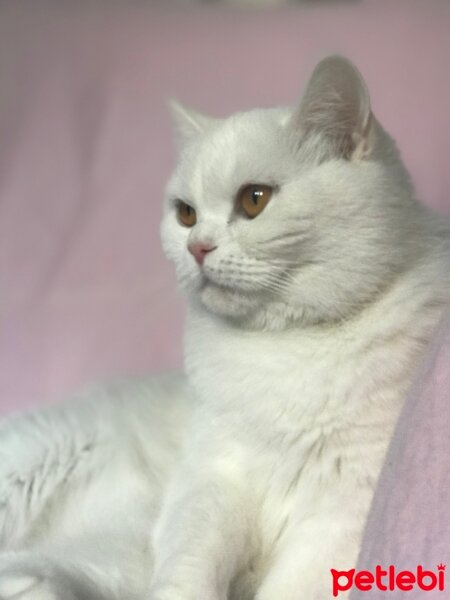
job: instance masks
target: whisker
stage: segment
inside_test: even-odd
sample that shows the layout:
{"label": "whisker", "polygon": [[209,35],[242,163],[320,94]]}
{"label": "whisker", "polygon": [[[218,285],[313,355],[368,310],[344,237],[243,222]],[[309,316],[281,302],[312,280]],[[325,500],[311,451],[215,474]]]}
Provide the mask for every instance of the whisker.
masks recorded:
{"label": "whisker", "polygon": [[281,295],[283,293],[287,290],[289,286],[294,280],[291,278],[289,273],[286,273],[287,277],[284,280],[274,279],[275,276],[276,275],[268,272],[266,276],[261,283],[263,288],[271,291],[276,292]]}

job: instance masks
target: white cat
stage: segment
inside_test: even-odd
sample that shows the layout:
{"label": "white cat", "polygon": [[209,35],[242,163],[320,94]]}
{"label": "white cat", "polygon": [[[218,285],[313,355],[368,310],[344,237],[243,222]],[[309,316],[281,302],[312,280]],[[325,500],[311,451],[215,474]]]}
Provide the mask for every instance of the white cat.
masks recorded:
{"label": "white cat", "polygon": [[208,119],[174,105],[182,146],[179,164],[168,186],[162,229],[163,246],[175,266],[189,305],[185,349],[187,380],[171,377],[94,389],[81,401],[5,422],[0,432],[0,599],[9,600],[329,600],[332,596],[330,570],[354,567],[369,505],[392,431],[416,367],[450,296],[450,227],[416,202],[410,182],[393,142],[371,114],[367,89],[355,68],[344,58],[330,56],[316,67],[299,108],[256,110],[223,120]]}

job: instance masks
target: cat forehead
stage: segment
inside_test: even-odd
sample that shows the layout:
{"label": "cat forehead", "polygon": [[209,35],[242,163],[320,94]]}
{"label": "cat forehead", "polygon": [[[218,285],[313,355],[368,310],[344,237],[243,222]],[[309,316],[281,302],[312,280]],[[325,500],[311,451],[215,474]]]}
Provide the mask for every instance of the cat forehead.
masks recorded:
{"label": "cat forehead", "polygon": [[243,113],[239,113],[220,122],[201,134],[182,151],[180,161],[169,185],[169,193],[183,196],[188,200],[199,202],[217,199],[228,196],[243,184],[252,182],[271,183],[274,178],[281,176],[280,169],[286,168],[288,150],[284,127],[286,121],[290,113],[287,109],[261,109]]}
{"label": "cat forehead", "polygon": [[213,127],[207,130],[187,149],[187,153],[192,162],[196,158],[200,165],[206,167],[210,164],[217,163],[221,164],[229,162],[233,158],[238,162],[251,159],[264,158],[263,154],[260,150],[276,147],[281,137],[283,121],[283,113],[275,109],[261,109],[243,113],[239,113],[221,121]]}

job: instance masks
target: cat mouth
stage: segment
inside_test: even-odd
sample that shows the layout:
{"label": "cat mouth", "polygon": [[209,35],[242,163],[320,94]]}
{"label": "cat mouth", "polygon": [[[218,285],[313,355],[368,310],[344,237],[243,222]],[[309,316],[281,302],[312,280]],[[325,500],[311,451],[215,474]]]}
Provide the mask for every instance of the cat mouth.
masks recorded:
{"label": "cat mouth", "polygon": [[245,300],[254,297],[257,292],[261,296],[265,296],[266,294],[264,289],[258,289],[257,285],[251,289],[244,283],[243,285],[239,285],[239,280],[235,281],[227,281],[219,280],[218,276],[202,271],[200,283],[198,290],[200,294],[208,290],[214,291],[215,294],[221,294],[225,297],[236,299],[239,297]]}
{"label": "cat mouth", "polygon": [[217,292],[221,292],[225,294],[247,295],[250,291],[240,286],[238,281],[229,280],[229,278],[224,277],[224,273],[207,272],[202,268],[200,288],[200,292],[209,288],[214,288]]}
{"label": "cat mouth", "polygon": [[240,289],[238,285],[234,285],[230,283],[219,282],[208,274],[203,273],[202,281],[200,285],[199,292],[201,297],[212,294],[216,297],[221,296],[223,299],[234,300],[239,297],[248,296],[248,291]]}
{"label": "cat mouth", "polygon": [[203,279],[199,292],[199,299],[202,305],[209,311],[217,315],[228,318],[241,318],[255,308],[256,297],[248,292],[232,286],[220,284],[208,278]]}
{"label": "cat mouth", "polygon": [[237,292],[237,289],[229,285],[226,285],[222,283],[219,283],[212,278],[208,275],[203,273],[203,275],[200,287],[200,292],[201,292],[208,288],[214,288],[219,291],[224,291],[222,292],[227,293]]}

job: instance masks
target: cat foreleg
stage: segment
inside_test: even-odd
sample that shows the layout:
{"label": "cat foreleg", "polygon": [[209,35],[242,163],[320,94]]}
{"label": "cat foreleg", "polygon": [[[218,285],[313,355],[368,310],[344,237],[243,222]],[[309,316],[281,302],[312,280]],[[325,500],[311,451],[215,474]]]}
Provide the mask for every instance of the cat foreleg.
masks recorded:
{"label": "cat foreleg", "polygon": [[247,499],[243,501],[243,485],[240,477],[225,473],[218,467],[205,469],[200,458],[196,467],[182,469],[183,477],[177,479],[156,528],[155,543],[155,572],[148,600],[227,600],[230,581],[235,574],[245,553],[249,527],[249,512]]}
{"label": "cat foreleg", "polygon": [[[335,513],[334,515],[311,518],[296,526],[285,535],[276,560],[256,594],[255,600],[330,600],[333,596],[333,581],[331,569],[342,570],[349,570],[355,567],[363,524],[351,515],[344,517]],[[343,590],[338,596],[343,600],[348,596]]]}

